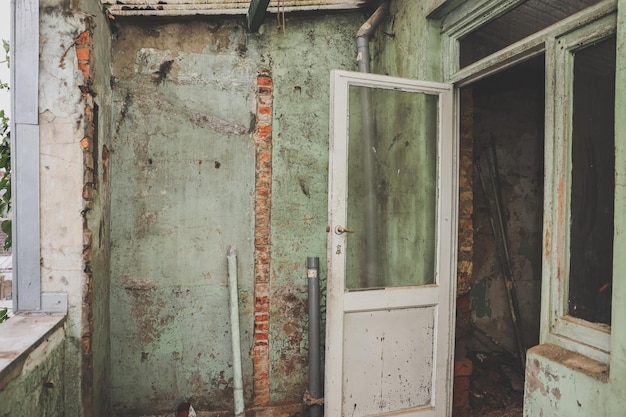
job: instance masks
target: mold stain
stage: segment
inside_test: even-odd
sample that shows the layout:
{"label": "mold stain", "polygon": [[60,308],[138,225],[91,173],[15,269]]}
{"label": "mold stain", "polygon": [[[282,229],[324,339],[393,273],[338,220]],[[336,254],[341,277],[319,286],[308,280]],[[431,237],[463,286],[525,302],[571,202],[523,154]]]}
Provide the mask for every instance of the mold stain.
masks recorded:
{"label": "mold stain", "polygon": [[161,63],[159,69],[154,72],[153,82],[157,85],[162,84],[166,79],[172,69],[173,64],[174,60],[168,60]]}
{"label": "mold stain", "polygon": [[299,380],[302,370],[306,370],[307,360],[307,352],[305,348],[306,341],[304,340],[307,330],[305,327],[307,320],[307,303],[305,298],[300,298],[293,287],[282,287],[274,294],[272,304],[278,306],[278,316],[287,318],[274,340],[280,352],[278,366],[282,374],[290,376],[281,381],[283,384],[291,386]]}
{"label": "mold stain", "polygon": [[[159,295],[155,281],[143,280],[133,280],[125,277],[124,282],[124,288],[126,292],[132,299],[131,314],[136,324],[136,335],[139,343],[146,345],[157,341],[161,338],[162,328],[173,320],[174,316],[164,312],[168,302]],[[142,362],[144,357],[142,352]],[[144,359],[147,360],[148,356]]]}

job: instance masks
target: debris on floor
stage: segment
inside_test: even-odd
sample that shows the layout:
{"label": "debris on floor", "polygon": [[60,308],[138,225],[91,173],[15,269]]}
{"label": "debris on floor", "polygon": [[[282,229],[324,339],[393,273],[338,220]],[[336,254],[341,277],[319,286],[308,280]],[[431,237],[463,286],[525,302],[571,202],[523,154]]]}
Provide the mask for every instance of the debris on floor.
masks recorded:
{"label": "debris on floor", "polygon": [[470,389],[470,417],[523,417],[523,396],[524,378],[523,374],[518,368],[518,360],[500,352],[473,352],[470,356],[472,360],[474,367]]}

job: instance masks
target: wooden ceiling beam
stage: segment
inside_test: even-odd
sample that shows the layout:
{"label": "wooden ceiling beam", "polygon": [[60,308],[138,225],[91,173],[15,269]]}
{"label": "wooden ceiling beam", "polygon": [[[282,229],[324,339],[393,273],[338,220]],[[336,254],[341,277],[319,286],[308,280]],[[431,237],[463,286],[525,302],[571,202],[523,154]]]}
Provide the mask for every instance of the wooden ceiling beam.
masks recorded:
{"label": "wooden ceiling beam", "polygon": [[248,29],[253,32],[257,32],[262,23],[266,13],[270,0],[251,0],[247,16],[248,24]]}

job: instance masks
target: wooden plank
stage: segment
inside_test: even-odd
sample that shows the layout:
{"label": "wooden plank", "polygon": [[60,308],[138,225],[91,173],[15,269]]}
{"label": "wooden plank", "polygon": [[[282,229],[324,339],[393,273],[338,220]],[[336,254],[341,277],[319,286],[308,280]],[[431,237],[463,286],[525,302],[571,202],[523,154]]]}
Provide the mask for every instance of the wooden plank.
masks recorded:
{"label": "wooden plank", "polygon": [[233,0],[229,1],[211,0],[170,0],[166,2],[159,0],[105,0],[103,3],[109,14],[113,16],[184,16],[205,15],[209,16],[224,15],[243,15],[248,14],[252,3],[268,3],[264,10],[271,13],[283,12],[322,11],[349,10],[359,8],[373,1],[371,0],[281,0],[279,4],[278,0],[252,0]]}
{"label": "wooden plank", "polygon": [[270,0],[251,0],[247,15],[248,27],[251,32],[257,32],[262,23],[266,14],[267,8],[269,4]]}

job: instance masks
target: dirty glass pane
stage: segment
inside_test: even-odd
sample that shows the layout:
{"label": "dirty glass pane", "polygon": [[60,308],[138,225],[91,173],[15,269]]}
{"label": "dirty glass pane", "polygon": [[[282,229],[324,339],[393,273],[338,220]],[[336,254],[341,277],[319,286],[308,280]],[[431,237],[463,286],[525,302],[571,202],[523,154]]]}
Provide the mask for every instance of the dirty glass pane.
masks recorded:
{"label": "dirty glass pane", "polygon": [[536,32],[541,30],[592,5],[600,2],[602,0],[529,0],[472,32],[460,41],[460,68],[465,67]]}
{"label": "dirty glass pane", "polygon": [[349,93],[348,197],[346,228],[354,232],[348,235],[346,251],[346,289],[357,289],[430,284],[434,282],[436,230],[437,178],[438,96],[364,87],[350,86]]}
{"label": "dirty glass pane", "polygon": [[588,321],[607,324],[611,323],[612,276],[613,261],[615,162],[614,120],[616,39],[613,37],[575,52],[574,63],[572,141],[570,253],[569,314]]}

